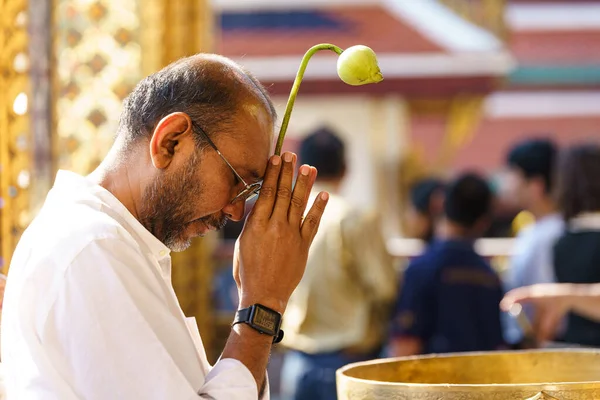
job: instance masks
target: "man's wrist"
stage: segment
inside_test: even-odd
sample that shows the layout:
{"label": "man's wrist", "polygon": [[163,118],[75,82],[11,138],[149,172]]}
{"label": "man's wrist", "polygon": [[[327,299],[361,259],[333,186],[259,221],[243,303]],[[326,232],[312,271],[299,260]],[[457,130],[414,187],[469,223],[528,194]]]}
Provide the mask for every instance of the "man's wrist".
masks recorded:
{"label": "man's wrist", "polygon": [[268,335],[264,335],[250,326],[246,324],[237,324],[232,326],[232,330],[239,336],[258,343],[263,343],[263,342],[269,346],[271,346],[273,342],[273,337]]}
{"label": "man's wrist", "polygon": [[287,302],[279,299],[267,297],[249,296],[242,296],[240,300],[238,309],[242,309],[247,308],[255,304],[260,304],[277,312],[283,315],[287,306]]}

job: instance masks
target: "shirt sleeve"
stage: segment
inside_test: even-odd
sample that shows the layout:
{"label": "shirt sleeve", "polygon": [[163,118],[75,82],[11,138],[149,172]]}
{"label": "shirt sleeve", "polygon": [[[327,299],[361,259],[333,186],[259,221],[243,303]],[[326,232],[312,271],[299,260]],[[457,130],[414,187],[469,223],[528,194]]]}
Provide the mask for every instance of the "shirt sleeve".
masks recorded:
{"label": "shirt sleeve", "polygon": [[429,273],[429,269],[419,261],[413,261],[406,270],[399,298],[396,307],[390,333],[392,338],[407,336],[417,337],[425,341],[429,338],[433,329],[435,312],[434,308],[435,284],[433,276]]}
{"label": "shirt sleeve", "polygon": [[[206,381],[200,392],[201,398],[212,399],[258,399],[258,394],[257,387],[253,376],[243,363],[238,360],[226,358],[218,361],[206,377]],[[269,393],[268,386],[261,400],[269,400]]]}
{"label": "shirt sleeve", "polygon": [[[533,232],[528,230],[517,239],[517,253],[512,259],[504,281],[504,290],[508,292],[513,289],[520,287],[543,283],[551,283],[556,282],[556,278],[554,266],[554,255],[553,251],[555,243],[557,239],[552,235],[548,235],[542,238],[534,236]],[[516,319],[507,313],[502,313],[501,317],[504,340],[513,345],[519,343],[523,338],[523,333]],[[534,315],[530,306],[525,305],[525,310],[530,318]]]}
{"label": "shirt sleeve", "polygon": [[[140,272],[139,268],[154,269],[136,249],[121,240],[104,239],[93,242],[82,251],[68,268],[44,326],[43,339],[48,345],[49,358],[64,382],[79,398],[94,399],[194,399],[203,398],[212,399],[255,400],[258,396],[257,386],[251,372],[238,360],[224,359],[211,368],[197,359],[193,343],[182,317],[177,314],[178,306],[174,296],[165,296],[166,285],[152,286],[153,279],[143,279],[145,274],[155,274],[157,279],[161,279],[159,269]],[[173,298],[172,304],[164,300]],[[189,346],[181,344],[190,341]]]}

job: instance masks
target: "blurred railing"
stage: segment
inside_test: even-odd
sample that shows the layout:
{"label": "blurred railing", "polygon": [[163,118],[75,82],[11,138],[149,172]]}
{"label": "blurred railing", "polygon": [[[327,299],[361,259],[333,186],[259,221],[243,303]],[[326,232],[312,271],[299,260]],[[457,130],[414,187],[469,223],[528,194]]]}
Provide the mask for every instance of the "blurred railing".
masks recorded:
{"label": "blurred railing", "polygon": [[475,24],[492,32],[500,39],[505,39],[506,35],[504,16],[506,5],[506,0],[438,0],[443,4],[465,19]]}
{"label": "blurred railing", "polygon": [[[507,257],[512,255],[515,239],[509,238],[485,238],[475,241],[475,250],[483,257]],[[424,244],[420,239],[402,238],[391,238],[387,240],[387,248],[389,253],[395,257],[414,257],[420,255],[424,248]]]}
{"label": "blurred railing", "polygon": [[[508,267],[508,262],[513,253],[514,249],[515,239],[511,238],[485,238],[475,241],[475,250],[482,256],[490,260],[491,265],[499,274],[503,275],[506,271]],[[422,241],[417,239],[403,238],[389,238],[386,244],[389,253],[394,257],[406,260],[417,256],[421,254],[425,247]]]}

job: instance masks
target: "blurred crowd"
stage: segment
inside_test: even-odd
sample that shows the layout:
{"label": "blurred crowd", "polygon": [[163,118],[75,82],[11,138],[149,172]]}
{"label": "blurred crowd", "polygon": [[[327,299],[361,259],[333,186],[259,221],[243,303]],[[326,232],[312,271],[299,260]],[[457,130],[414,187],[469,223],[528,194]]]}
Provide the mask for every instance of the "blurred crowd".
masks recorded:
{"label": "blurred crowd", "polygon": [[[423,252],[403,267],[388,254],[380,227],[380,215],[355,208],[338,193],[346,171],[345,145],[333,130],[323,128],[306,137],[300,145],[299,158],[319,169],[318,188],[330,191],[332,196],[310,254],[305,276],[291,299],[284,320],[286,353],[282,373],[283,399],[335,399],[335,371],[346,364],[375,358],[472,351],[491,351],[543,347],[600,346],[600,324],[585,313],[569,313],[569,306],[542,322],[532,304],[516,304],[530,295],[523,290],[537,288],[537,294],[567,287],[553,284],[592,284],[600,281],[600,165],[600,145],[589,143],[561,149],[549,138],[539,137],[516,143],[506,156],[502,184],[493,189],[488,178],[476,171],[464,171],[449,177],[431,176],[414,183],[410,191],[406,220],[407,236],[419,238],[426,244]],[[476,251],[475,242],[488,231],[500,198],[509,199],[516,208],[533,216],[535,221],[518,232],[508,268],[500,272]],[[540,323],[546,324],[544,334],[536,336]],[[507,292],[512,294],[504,300],[502,312],[500,305]]]}

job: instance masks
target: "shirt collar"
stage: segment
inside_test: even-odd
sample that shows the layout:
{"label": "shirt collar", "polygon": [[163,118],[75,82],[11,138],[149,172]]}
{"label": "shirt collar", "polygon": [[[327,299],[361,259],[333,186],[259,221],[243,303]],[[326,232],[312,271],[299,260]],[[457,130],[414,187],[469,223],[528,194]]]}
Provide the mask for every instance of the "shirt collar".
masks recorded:
{"label": "shirt collar", "polygon": [[155,258],[160,261],[170,256],[170,249],[159,240],[138,221],[130,212],[112,193],[101,186],[96,184],[87,178],[70,171],[60,170],[57,175],[53,189],[64,190],[83,189],[97,198],[119,216],[119,221],[125,229],[139,238]]}
{"label": "shirt collar", "polygon": [[570,230],[575,231],[596,231],[600,230],[600,213],[596,212],[585,212],[587,213],[582,213],[573,218],[569,222],[569,226]]}
{"label": "shirt collar", "polygon": [[553,223],[557,221],[562,221],[562,215],[559,213],[552,213],[540,218],[537,220],[537,224]]}

